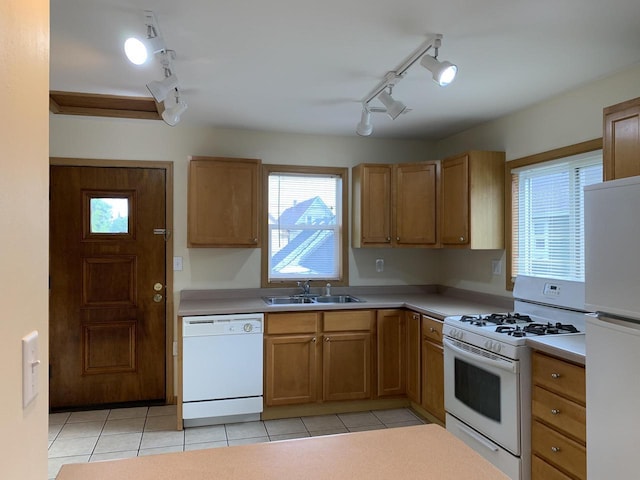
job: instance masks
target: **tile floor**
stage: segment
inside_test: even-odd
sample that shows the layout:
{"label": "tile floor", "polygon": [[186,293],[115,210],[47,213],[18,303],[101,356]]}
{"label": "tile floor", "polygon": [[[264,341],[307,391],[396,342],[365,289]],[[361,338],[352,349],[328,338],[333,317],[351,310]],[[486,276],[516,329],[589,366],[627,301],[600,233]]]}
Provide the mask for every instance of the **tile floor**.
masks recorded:
{"label": "tile floor", "polygon": [[176,406],[171,405],[156,407],[143,407],[50,414],[49,419],[49,478],[54,479],[63,464],[96,461],[172,452],[220,447],[297,438],[421,424],[425,422],[409,409],[398,409],[303,417],[187,428],[182,431],[176,431]]}

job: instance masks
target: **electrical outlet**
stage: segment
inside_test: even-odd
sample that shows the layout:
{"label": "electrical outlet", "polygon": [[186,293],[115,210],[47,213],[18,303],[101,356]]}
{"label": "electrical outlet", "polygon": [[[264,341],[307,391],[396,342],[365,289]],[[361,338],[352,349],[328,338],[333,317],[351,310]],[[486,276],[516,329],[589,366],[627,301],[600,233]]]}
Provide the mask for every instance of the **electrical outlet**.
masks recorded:
{"label": "electrical outlet", "polygon": [[375,264],[376,272],[380,273],[384,271],[384,259],[380,258],[378,259],[376,259]]}
{"label": "electrical outlet", "polygon": [[502,270],[502,264],[501,260],[492,260],[491,264],[492,268],[492,271],[493,275],[500,275]]}

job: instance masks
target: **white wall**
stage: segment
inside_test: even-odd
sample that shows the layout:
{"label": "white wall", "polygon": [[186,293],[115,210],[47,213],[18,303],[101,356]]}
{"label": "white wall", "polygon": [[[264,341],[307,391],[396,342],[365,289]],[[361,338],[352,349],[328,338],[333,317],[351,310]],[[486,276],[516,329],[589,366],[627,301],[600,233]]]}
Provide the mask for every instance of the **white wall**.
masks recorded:
{"label": "white wall", "polygon": [[[198,128],[187,126],[188,111],[179,126],[169,127],[162,122],[51,115],[50,156],[57,157],[145,160],[168,160],[174,162],[174,255],[183,257],[184,271],[175,273],[175,290],[196,289],[256,288],[260,286],[260,251],[256,249],[186,249],[187,178],[188,156],[193,155],[258,158],[267,164],[323,165],[349,167],[365,162],[380,162],[397,163],[432,159],[435,149],[433,143],[417,141],[392,141],[369,138],[307,135]],[[437,252],[426,250],[350,249],[350,285],[413,284],[427,284],[436,282],[439,275],[439,258]],[[375,258],[385,258],[385,272],[375,273]]]}
{"label": "white wall", "polygon": [[[48,307],[47,303],[48,247],[48,78],[49,44],[49,0],[3,0],[0,4],[0,63],[2,67],[0,97],[4,118],[0,132],[0,154],[2,169],[0,176],[0,249],[2,261],[2,274],[0,278],[0,337],[2,341],[0,360],[2,367],[2,392],[0,399],[0,477],[4,479],[43,480],[47,478],[48,346]],[[21,338],[36,329],[40,336],[39,396],[26,408],[22,407],[22,355]]]}
{"label": "white wall", "polygon": [[[602,136],[602,111],[604,107],[640,96],[640,65],[555,97],[523,110],[453,136],[438,142],[437,149],[440,158],[470,149],[493,150],[505,151],[507,161],[597,138]],[[480,252],[446,251],[441,259],[442,267],[441,284],[466,289],[502,295],[510,293],[505,291],[504,251]],[[491,275],[491,259],[502,257],[502,275]]]}

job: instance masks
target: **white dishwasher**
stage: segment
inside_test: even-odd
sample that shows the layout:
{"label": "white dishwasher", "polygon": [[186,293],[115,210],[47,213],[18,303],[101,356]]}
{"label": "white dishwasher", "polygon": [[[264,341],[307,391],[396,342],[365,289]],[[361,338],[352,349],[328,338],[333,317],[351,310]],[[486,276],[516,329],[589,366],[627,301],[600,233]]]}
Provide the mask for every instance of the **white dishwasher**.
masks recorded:
{"label": "white dishwasher", "polygon": [[197,316],[183,318],[183,364],[182,369],[183,387],[183,418],[184,426],[198,426],[243,421],[258,420],[263,409],[263,313],[250,314]]}

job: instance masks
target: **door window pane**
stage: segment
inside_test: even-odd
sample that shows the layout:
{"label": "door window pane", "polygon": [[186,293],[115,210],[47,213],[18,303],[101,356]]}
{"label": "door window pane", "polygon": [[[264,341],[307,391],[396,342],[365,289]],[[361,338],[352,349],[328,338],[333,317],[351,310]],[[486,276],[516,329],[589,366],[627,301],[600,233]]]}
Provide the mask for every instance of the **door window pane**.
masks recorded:
{"label": "door window pane", "polygon": [[129,233],[129,198],[90,198],[90,233],[95,234],[124,234]]}

